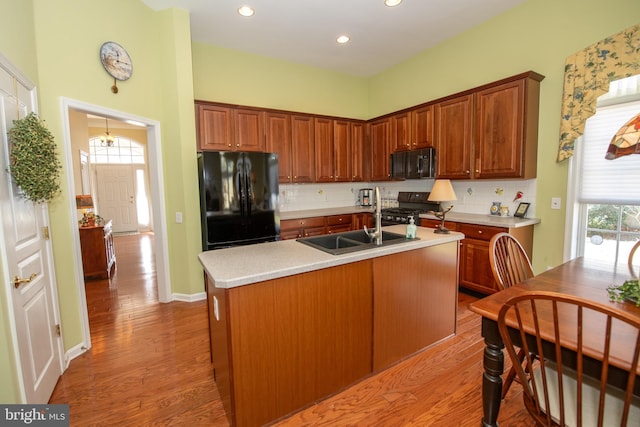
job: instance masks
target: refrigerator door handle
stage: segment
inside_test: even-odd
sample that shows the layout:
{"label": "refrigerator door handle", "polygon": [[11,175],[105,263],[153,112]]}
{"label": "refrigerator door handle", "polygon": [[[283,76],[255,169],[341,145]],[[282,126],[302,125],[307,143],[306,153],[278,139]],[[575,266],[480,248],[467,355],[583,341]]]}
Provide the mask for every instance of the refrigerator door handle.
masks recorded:
{"label": "refrigerator door handle", "polygon": [[245,194],[246,202],[246,211],[245,215],[250,217],[252,210],[252,201],[253,197],[250,179],[250,173],[249,171],[245,171],[244,178],[245,190],[246,190]]}

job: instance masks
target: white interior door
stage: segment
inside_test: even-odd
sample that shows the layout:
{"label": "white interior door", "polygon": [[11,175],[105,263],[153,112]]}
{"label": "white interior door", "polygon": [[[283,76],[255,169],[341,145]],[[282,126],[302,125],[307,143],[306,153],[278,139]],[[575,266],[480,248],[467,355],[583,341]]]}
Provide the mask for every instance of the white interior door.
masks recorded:
{"label": "white interior door", "polygon": [[99,164],[95,165],[98,196],[98,214],[106,220],[112,219],[113,232],[131,232],[138,231],[138,224],[136,206],[134,179],[134,171],[132,165]]}
{"label": "white interior door", "polygon": [[36,205],[24,199],[5,171],[8,165],[9,151],[7,132],[13,124],[13,120],[35,110],[35,89],[23,79],[17,80],[15,71],[5,59],[0,56],[0,215],[2,226],[0,245],[4,254],[3,262],[7,264],[6,278],[8,298],[11,302],[9,315],[19,356],[18,360],[22,377],[25,403],[47,403],[62,371],[62,345],[57,322],[59,315],[51,246],[48,236],[48,209],[46,204]]}

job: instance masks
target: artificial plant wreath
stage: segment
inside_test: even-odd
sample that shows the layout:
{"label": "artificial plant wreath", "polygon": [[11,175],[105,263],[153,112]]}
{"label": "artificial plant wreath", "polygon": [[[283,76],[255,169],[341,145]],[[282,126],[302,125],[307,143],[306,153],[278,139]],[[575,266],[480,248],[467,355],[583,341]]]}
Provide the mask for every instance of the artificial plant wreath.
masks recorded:
{"label": "artificial plant wreath", "polygon": [[10,164],[8,169],[14,181],[20,188],[25,198],[36,203],[49,202],[60,190],[60,180],[61,164],[56,153],[56,145],[53,136],[36,114],[32,112],[22,119],[13,120],[13,127],[7,132],[10,143]]}

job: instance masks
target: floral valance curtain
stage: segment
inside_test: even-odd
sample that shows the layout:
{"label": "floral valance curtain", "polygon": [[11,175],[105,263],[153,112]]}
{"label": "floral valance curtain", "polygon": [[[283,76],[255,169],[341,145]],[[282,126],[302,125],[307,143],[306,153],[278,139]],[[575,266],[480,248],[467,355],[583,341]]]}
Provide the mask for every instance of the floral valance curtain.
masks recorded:
{"label": "floral valance curtain", "polygon": [[609,91],[609,82],[640,73],[640,23],[616,34],[606,38],[568,57],[565,66],[564,88],[562,102],[560,134],[560,143],[558,155],[558,162],[573,156],[575,142],[584,132],[585,123],[588,118],[595,114],[597,97]]}

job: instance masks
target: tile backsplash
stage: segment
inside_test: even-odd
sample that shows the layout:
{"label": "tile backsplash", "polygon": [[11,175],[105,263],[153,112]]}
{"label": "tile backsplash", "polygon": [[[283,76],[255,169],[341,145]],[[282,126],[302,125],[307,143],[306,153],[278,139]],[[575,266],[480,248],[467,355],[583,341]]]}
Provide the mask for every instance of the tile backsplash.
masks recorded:
{"label": "tile backsplash", "polygon": [[[433,185],[434,180],[430,179],[423,180],[410,180],[394,182],[328,183],[304,184],[279,184],[279,202],[281,211],[289,211],[343,207],[356,205],[358,196],[358,190],[362,188],[373,188],[378,185],[381,191],[381,198],[396,199],[399,191],[429,191]],[[495,180],[487,181],[481,180],[451,181],[458,200],[451,202],[454,206],[453,211],[462,213],[489,214],[492,202],[499,202],[504,206],[508,206],[511,214],[515,211],[521,201],[531,203],[526,217],[535,217],[536,179],[531,180]]]}

